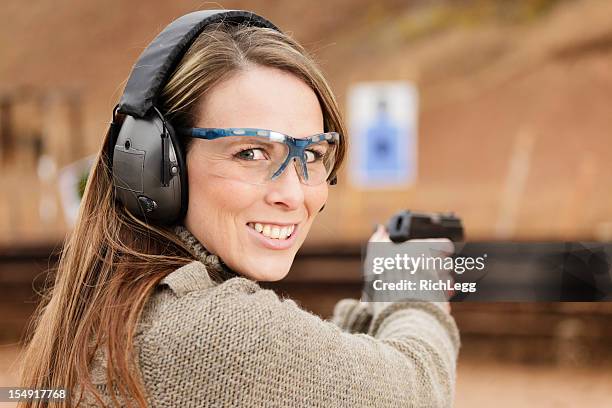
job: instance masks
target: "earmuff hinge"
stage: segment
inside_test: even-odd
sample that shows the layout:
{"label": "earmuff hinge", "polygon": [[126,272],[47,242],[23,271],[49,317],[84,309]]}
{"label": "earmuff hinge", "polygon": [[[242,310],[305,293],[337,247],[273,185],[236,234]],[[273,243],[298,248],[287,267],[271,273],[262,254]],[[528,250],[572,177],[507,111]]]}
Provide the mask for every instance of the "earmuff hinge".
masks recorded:
{"label": "earmuff hinge", "polygon": [[162,163],[161,175],[162,185],[165,187],[169,186],[170,173],[169,152],[169,140],[168,136],[165,132],[161,135],[162,151],[162,156],[163,154]]}
{"label": "earmuff hinge", "polygon": [[112,169],[113,163],[114,148],[121,126],[117,122],[116,116],[119,107],[118,103],[114,108],[112,112],[112,118],[109,129],[109,135],[107,143],[107,154],[108,162],[107,164],[109,169]]}
{"label": "earmuff hinge", "polygon": [[161,181],[163,187],[168,187],[171,176],[170,171],[170,164],[171,166],[169,155],[170,142],[168,133],[169,131],[167,127],[165,119],[160,111],[154,106],[153,108],[161,120],[163,129],[161,136],[162,159],[161,170]]}

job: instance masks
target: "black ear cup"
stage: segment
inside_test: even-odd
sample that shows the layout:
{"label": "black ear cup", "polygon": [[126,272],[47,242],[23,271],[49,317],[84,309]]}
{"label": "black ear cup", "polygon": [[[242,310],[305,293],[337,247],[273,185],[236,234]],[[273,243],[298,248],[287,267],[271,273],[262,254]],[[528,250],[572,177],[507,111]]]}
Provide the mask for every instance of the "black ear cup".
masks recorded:
{"label": "black ear cup", "polygon": [[[187,180],[185,160],[181,145],[171,126],[164,121],[162,117],[153,113],[141,119],[127,115],[122,125],[113,149],[113,180],[116,196],[132,214],[146,221],[164,224],[170,224],[182,218],[186,212],[187,194]],[[163,185],[164,175],[166,171],[167,186]]]}

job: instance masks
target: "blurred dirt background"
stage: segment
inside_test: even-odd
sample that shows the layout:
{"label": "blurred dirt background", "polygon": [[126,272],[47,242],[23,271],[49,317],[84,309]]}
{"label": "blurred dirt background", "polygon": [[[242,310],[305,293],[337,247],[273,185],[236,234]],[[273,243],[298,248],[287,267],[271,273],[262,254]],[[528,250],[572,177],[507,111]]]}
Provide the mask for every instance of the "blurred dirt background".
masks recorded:
{"label": "blurred dirt background", "polygon": [[[419,178],[414,188],[378,193],[356,190],[346,181],[331,191],[330,202],[308,242],[359,242],[370,232],[372,222],[383,221],[399,208],[455,211],[463,217],[470,239],[609,239],[612,235],[612,191],[604,181],[612,178],[608,141],[612,117],[608,114],[612,85],[612,3],[604,0],[444,1],[397,1],[337,0],[324,2],[230,1],[219,4],[226,8],[247,8],[265,15],[304,44],[320,62],[344,108],[348,86],[359,80],[404,79],[417,82],[421,98],[419,125]],[[60,214],[44,218],[48,228],[40,228],[39,197],[43,181],[31,169],[37,158],[30,158],[28,139],[44,134],[41,150],[51,153],[58,168],[97,150],[114,106],[135,58],[166,23],[188,11],[220,6],[216,3],[193,1],[154,2],[136,1],[77,2],[72,0],[23,2],[6,0],[0,13],[6,17],[0,29],[0,88],[4,100],[16,99],[12,114],[22,142],[4,152],[5,173],[1,184],[17,195],[0,201],[0,243],[57,239],[67,228]],[[524,156],[524,181],[512,190],[512,159]]]}

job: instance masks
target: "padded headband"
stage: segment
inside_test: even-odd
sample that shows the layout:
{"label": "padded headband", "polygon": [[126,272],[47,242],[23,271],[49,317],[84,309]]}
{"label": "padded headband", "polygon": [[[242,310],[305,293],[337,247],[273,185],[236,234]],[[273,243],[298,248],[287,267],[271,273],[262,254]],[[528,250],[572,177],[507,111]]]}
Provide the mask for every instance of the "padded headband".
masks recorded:
{"label": "padded headband", "polygon": [[162,86],[186,52],[188,48],[207,25],[219,22],[224,22],[235,25],[243,24],[273,29],[280,32],[278,28],[271,22],[251,12],[232,10],[207,10],[189,13],[177,19],[167,26],[151,43],[142,53],[133,68],[118,106],[118,112],[139,118],[143,118],[153,106]]}

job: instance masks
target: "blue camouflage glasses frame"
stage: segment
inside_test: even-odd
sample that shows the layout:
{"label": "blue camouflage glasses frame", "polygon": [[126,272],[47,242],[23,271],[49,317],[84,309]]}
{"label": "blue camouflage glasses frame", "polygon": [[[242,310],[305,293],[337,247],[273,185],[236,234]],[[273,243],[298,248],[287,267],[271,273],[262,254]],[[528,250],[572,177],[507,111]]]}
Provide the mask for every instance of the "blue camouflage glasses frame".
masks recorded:
{"label": "blue camouflage glasses frame", "polygon": [[[227,138],[251,138],[248,140],[259,140],[275,144],[280,144],[284,146],[284,150],[276,155],[276,159],[271,161],[270,165],[274,167],[266,177],[269,181],[279,177],[288,166],[294,160],[300,164],[298,174],[304,184],[313,185],[328,181],[330,185],[334,185],[338,182],[335,174],[331,174],[335,161],[335,153],[340,142],[340,134],[336,132],[326,132],[303,138],[295,138],[285,134],[267,129],[251,128],[182,128],[177,130],[182,134],[192,137],[211,141],[216,140],[227,140]],[[319,151],[321,146],[330,147]],[[246,150],[256,150],[259,148],[252,148]]]}

